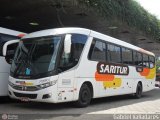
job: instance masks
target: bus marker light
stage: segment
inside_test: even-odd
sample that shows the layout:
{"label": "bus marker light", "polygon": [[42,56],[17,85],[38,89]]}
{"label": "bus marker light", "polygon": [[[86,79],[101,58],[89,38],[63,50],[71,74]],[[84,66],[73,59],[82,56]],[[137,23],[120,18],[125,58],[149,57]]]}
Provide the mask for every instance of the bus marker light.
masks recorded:
{"label": "bus marker light", "polygon": [[19,34],[19,35],[17,36],[21,38],[25,36],[25,34]]}

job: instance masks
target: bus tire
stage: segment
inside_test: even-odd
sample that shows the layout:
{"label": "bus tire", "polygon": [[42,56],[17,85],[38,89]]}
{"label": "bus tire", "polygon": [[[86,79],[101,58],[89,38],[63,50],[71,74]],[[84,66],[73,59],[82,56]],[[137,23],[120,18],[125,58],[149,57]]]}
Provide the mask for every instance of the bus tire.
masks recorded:
{"label": "bus tire", "polygon": [[142,89],[142,84],[140,82],[137,84],[136,93],[135,92],[134,97],[138,99],[142,97],[143,87]]}
{"label": "bus tire", "polygon": [[87,84],[83,84],[81,88],[80,89],[78,101],[76,101],[76,105],[77,107],[81,107],[82,109],[82,107],[86,107],[90,104],[92,97],[91,91]]}

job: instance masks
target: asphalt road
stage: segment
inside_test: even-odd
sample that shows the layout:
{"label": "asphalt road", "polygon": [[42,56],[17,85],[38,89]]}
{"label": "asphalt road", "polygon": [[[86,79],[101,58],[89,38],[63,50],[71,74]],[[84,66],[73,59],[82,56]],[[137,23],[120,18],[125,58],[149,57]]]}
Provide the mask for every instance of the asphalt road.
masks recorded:
{"label": "asphalt road", "polygon": [[[92,119],[92,120],[99,119],[109,119],[113,118],[113,114],[132,114],[132,113],[137,114],[147,114],[145,113],[152,114],[160,114],[160,89],[158,88],[157,88],[149,92],[144,93],[141,99],[135,99],[131,96],[129,95],[119,96],[109,97],[97,99],[92,100],[91,104],[89,107],[85,108],[76,108],[71,104],[73,103],[66,103],[56,104],[44,103],[26,102],[5,100],[4,98],[0,98],[0,114],[6,114],[13,119],[12,117],[15,117],[15,119],[44,119],[70,120],[71,119],[81,120],[81,119],[85,120]],[[107,114],[112,114],[112,115],[105,115]],[[0,118],[1,120],[1,115]]]}

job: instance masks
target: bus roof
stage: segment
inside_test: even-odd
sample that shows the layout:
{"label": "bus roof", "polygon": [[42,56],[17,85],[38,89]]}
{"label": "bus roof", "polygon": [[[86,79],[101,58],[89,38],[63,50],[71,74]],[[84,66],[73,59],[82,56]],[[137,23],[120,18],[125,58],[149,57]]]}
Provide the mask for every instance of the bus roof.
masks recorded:
{"label": "bus roof", "polygon": [[89,36],[95,37],[111,43],[112,43],[122,46],[138,51],[142,53],[144,53],[150,55],[155,56],[154,53],[151,52],[143,49],[134,45],[131,44],[115,38],[111,37],[107,35],[105,35],[101,33],[88,29],[75,27],[67,27],[63,28],[57,28],[45,30],[34,32],[27,35],[23,37],[23,39],[27,38],[31,38],[40,37],[54,35],[62,34],[73,33],[71,34],[75,33],[82,34]]}
{"label": "bus roof", "polygon": [[0,33],[10,35],[17,36],[21,34],[27,34],[25,33],[13,30],[0,27]]}
{"label": "bus roof", "polygon": [[88,36],[90,34],[91,30],[82,28],[80,28],[74,27],[76,28],[72,27],[73,28],[69,27],[67,28],[58,28],[45,30],[34,32],[29,34],[24,37],[25,38],[29,38],[40,37],[52,35],[64,34],[71,33],[76,33],[83,34]]}

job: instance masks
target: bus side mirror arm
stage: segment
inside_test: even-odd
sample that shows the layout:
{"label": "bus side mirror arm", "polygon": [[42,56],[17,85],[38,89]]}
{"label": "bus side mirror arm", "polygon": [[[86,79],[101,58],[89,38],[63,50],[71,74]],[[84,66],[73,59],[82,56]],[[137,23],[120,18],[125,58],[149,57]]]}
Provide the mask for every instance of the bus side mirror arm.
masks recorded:
{"label": "bus side mirror arm", "polygon": [[2,52],[3,56],[6,56],[7,54],[7,49],[8,45],[15,44],[13,43],[18,43],[20,41],[18,40],[12,40],[7,42],[3,45],[3,49]]}

